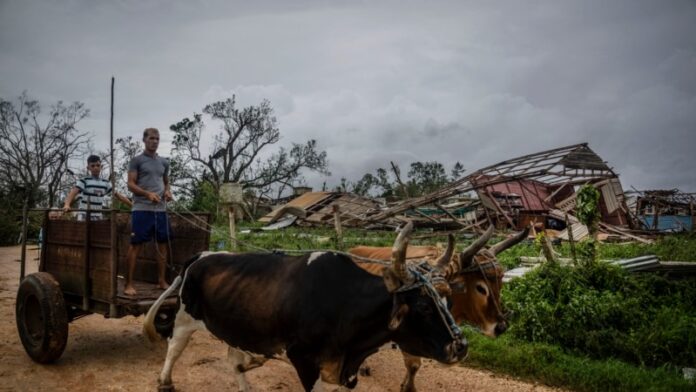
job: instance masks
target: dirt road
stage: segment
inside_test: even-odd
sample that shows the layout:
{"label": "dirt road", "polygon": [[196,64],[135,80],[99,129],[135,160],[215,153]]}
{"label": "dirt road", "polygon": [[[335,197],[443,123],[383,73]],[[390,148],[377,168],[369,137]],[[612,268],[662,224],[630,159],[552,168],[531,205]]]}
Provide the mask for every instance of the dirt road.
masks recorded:
{"label": "dirt road", "polygon": [[[142,317],[127,317],[115,320],[105,319],[99,315],[92,315],[77,320],[70,324],[67,348],[56,364],[40,365],[31,361],[21,345],[15,324],[15,298],[18,285],[20,247],[0,247],[0,391],[90,391],[156,391],[156,380],[164,360],[166,349],[165,345],[152,345],[141,335]],[[226,361],[226,346],[206,333],[196,333],[175,367],[173,377],[178,391],[238,391]],[[417,377],[417,386],[420,392],[449,391],[472,391],[501,392],[526,391],[555,391],[551,388],[518,381],[511,378],[460,366],[444,367],[426,360]],[[371,376],[361,377],[355,392],[397,391],[405,371],[398,350],[386,349],[367,359],[366,363],[371,369]],[[256,391],[302,391],[301,386],[293,368],[284,362],[273,361],[248,373],[250,383]],[[29,251],[27,273],[36,272],[38,263],[36,251]]]}

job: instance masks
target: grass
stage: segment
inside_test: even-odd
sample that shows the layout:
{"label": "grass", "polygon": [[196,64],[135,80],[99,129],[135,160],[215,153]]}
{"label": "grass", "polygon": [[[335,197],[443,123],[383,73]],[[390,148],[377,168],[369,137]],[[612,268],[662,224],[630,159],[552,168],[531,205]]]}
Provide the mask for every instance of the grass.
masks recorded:
{"label": "grass", "polygon": [[667,368],[654,369],[637,367],[617,360],[595,360],[566,353],[558,346],[520,341],[506,334],[496,339],[491,339],[468,330],[466,334],[469,341],[470,353],[467,361],[467,365],[507,374],[526,380],[539,382],[547,385],[566,388],[576,391],[605,391],[609,392],[658,391],[696,391],[696,384],[683,379],[679,369]]}

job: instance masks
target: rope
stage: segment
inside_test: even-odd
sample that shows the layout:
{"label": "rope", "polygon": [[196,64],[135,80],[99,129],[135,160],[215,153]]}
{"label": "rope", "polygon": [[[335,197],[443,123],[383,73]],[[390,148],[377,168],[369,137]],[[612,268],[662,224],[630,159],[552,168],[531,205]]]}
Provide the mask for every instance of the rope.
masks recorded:
{"label": "rope", "polygon": [[440,317],[447,327],[451,337],[455,340],[461,338],[461,330],[455,321],[449,310],[445,306],[441,300],[441,297],[430,281],[433,280],[432,274],[432,270],[425,275],[417,270],[423,266],[406,266],[415,278],[413,283],[401,287],[395,292],[398,293],[408,291],[422,287],[426,288],[426,293],[434,301]]}
{"label": "rope", "polygon": [[[473,260],[475,264],[474,266],[458,271],[461,273],[474,272],[480,272],[483,278],[485,283],[488,290],[489,295],[492,296],[492,292],[490,283],[488,279],[488,275],[483,270],[493,268],[497,271],[498,264],[495,260],[495,255],[494,258],[493,260],[489,260],[484,263],[480,263],[474,256]],[[502,311],[502,306],[500,303],[500,296],[496,300],[495,296],[493,302],[499,315],[504,319],[506,319],[505,315]],[[488,252],[487,248],[485,251]]]}

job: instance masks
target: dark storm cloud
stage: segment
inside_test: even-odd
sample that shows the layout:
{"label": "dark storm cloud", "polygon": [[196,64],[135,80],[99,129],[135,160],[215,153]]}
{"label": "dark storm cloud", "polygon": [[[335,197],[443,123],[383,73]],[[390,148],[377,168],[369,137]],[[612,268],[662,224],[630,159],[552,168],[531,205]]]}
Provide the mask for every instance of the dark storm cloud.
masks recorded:
{"label": "dark storm cloud", "polygon": [[236,94],[240,103],[248,106],[268,97],[275,108],[285,145],[313,138],[329,153],[331,178],[307,174],[310,185],[337,184],[341,176],[353,180],[395,161],[405,171],[410,161],[441,161],[448,169],[459,160],[469,171],[520,155],[585,141],[620,173],[625,188],[680,188],[696,192],[696,167],[692,159],[696,141],[696,5],[693,1],[625,1],[445,2],[199,2],[129,1],[102,3],[75,1],[65,3],[0,1],[0,95],[9,99],[25,90],[46,104],[58,99],[85,101],[94,115],[85,125],[102,136],[108,126],[108,78],[117,76],[116,130],[118,135],[133,134],[152,124],[165,130],[172,123],[201,110],[205,104]]}

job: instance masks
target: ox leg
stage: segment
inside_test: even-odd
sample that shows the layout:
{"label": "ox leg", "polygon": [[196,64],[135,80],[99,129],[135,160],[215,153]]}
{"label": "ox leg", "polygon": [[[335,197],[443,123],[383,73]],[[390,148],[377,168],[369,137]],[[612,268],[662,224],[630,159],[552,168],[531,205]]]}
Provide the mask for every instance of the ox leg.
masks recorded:
{"label": "ox leg", "polygon": [[175,326],[172,333],[172,337],[168,341],[168,346],[166,359],[158,381],[160,391],[173,391],[173,386],[171,378],[172,369],[174,364],[178,359],[188,343],[191,336],[199,327],[200,322],[195,320],[181,308],[179,311],[175,320]]}
{"label": "ox leg", "polygon": [[233,371],[237,381],[239,392],[248,392],[251,390],[245,375],[246,371],[262,366],[266,362],[266,358],[259,356],[255,356],[242,350],[230,346],[228,349],[228,359],[232,365]]}
{"label": "ox leg", "polygon": [[[306,392],[312,391],[319,378],[320,370],[317,364],[310,358],[295,350],[291,349],[287,351],[287,355],[297,372],[301,382]],[[321,386],[321,382],[317,383]]]}
{"label": "ox leg", "polygon": [[401,392],[416,392],[415,383],[415,376],[421,365],[421,357],[413,356],[402,351],[402,353],[407,372],[405,377],[401,385]]}

